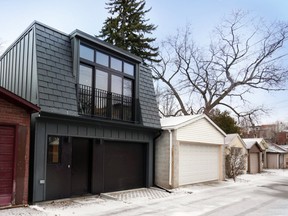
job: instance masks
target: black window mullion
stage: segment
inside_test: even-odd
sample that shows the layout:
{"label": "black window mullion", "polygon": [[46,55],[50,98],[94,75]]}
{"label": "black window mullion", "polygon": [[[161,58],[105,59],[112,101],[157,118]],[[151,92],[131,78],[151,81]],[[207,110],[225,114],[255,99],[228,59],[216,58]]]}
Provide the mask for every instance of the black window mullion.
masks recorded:
{"label": "black window mullion", "polygon": [[96,71],[95,67],[93,67],[92,76],[92,96],[91,107],[92,105],[91,110],[91,115],[95,115],[95,95],[96,97],[95,92],[96,91],[95,84],[95,80],[96,74],[95,76]]}
{"label": "black window mullion", "polygon": [[[91,90],[90,94],[91,100],[91,116],[95,115],[100,116],[111,119],[113,118],[126,121],[135,121],[139,118],[135,115],[138,115],[138,106],[138,102],[135,98],[135,91],[136,71],[136,67],[135,63],[128,59],[123,58],[108,51],[100,48],[94,47],[94,60],[93,62],[86,59],[80,57],[80,64],[83,63],[93,68],[92,75]],[[107,91],[96,89],[96,70],[98,69],[108,74],[108,82]],[[121,80],[122,85],[121,90],[121,94],[116,94],[112,93],[112,75],[118,76]],[[97,53],[98,51],[108,56],[108,66],[96,63],[97,59]],[[128,96],[124,96],[124,80],[126,79],[131,80],[131,88],[132,94]],[[122,68],[120,72],[120,70],[115,70],[111,68],[112,61],[111,60],[112,57],[121,61]],[[125,63],[134,65],[134,73],[124,73],[124,67]],[[114,108],[113,105],[114,101],[116,105],[117,104]],[[115,107],[115,113],[112,112]],[[86,45],[90,48],[91,46]]]}
{"label": "black window mullion", "polygon": [[[122,77],[122,87],[121,102],[121,109],[120,116],[121,114],[120,119],[123,120],[124,120],[124,104],[123,99],[124,101],[124,94],[123,96],[124,90],[124,77]],[[122,62],[122,71],[123,69],[123,60]]]}

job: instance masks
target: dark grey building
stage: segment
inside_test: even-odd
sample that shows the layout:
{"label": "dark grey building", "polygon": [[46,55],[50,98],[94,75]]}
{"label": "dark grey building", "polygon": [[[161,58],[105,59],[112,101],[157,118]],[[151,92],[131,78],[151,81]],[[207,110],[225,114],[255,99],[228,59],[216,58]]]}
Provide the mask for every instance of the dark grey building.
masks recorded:
{"label": "dark grey building", "polygon": [[0,58],[0,85],[27,100],[40,107],[41,111],[32,116],[32,121],[30,183],[30,200],[34,202],[88,194],[98,194],[104,192],[151,186],[153,182],[153,140],[160,129],[160,125],[152,79],[151,71],[141,64],[140,58],[78,30],[68,35],[38,22],[34,22],[27,29],[4,53]]}

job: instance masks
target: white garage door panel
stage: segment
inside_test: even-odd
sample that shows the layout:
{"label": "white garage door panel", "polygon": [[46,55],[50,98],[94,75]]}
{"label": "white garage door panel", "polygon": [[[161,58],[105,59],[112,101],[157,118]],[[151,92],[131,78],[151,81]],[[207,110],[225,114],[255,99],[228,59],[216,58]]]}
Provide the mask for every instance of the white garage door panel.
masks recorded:
{"label": "white garage door panel", "polygon": [[250,156],[250,173],[253,174],[258,173],[259,171],[259,158],[258,153],[251,153]]}
{"label": "white garage door panel", "polygon": [[188,184],[219,179],[219,146],[200,144],[194,144],[180,143],[179,162],[179,185],[183,185]]}
{"label": "white garage door panel", "polygon": [[279,165],[278,155],[276,154],[267,154],[268,169],[277,169],[279,168],[278,164]]}

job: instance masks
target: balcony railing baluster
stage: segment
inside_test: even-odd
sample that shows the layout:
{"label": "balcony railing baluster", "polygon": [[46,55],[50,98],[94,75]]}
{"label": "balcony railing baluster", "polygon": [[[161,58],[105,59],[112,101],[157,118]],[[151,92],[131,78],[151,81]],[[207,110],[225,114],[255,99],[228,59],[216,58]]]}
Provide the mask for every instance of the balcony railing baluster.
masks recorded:
{"label": "balcony railing baluster", "polygon": [[127,121],[135,121],[134,114],[134,109],[135,103],[133,98],[110,92],[98,89],[93,89],[92,87],[83,85],[79,85],[78,90],[79,92],[78,97],[79,97],[78,101],[78,105],[79,113],[83,115],[89,115],[94,116],[111,119]]}

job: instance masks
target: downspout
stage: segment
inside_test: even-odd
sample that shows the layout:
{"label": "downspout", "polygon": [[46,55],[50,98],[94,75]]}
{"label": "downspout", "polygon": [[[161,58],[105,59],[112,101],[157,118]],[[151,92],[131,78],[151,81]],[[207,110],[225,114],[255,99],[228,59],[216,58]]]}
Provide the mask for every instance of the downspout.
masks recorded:
{"label": "downspout", "polygon": [[169,186],[172,186],[172,130],[170,129],[168,129],[169,133]]}
{"label": "downspout", "polygon": [[155,161],[156,155],[155,156],[156,149],[155,151],[156,146],[156,142],[157,138],[159,138],[161,136],[162,132],[162,130],[159,130],[158,132],[153,139],[153,185],[156,186],[155,183]]}

